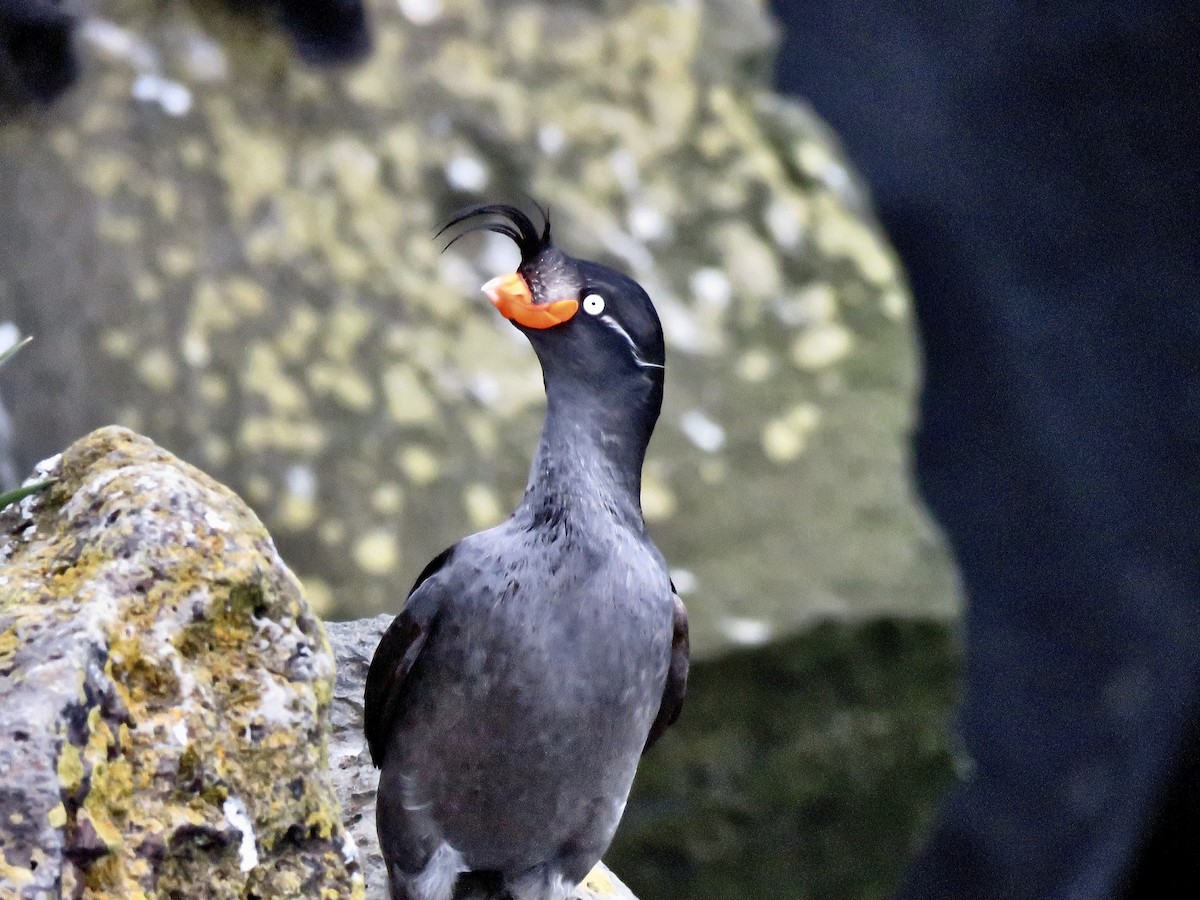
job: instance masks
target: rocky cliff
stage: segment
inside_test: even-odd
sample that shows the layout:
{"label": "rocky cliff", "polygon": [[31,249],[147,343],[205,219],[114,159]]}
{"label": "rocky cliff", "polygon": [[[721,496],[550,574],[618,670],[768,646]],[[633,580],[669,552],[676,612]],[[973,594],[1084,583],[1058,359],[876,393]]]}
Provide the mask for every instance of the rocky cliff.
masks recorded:
{"label": "rocky cliff", "polygon": [[52,487],[4,510],[0,602],[0,893],[4,897],[184,897],[204,883],[213,897],[362,897],[363,879],[328,776],[326,739],[335,665],[323,630],[260,522],[231,491],[149,442],[121,428],[98,431],[40,466],[36,477],[54,479]]}
{"label": "rocky cliff", "polygon": [[478,285],[514,262],[503,242],[464,241],[443,255],[431,235],[451,210],[473,201],[533,196],[551,207],[561,241],[574,253],[616,264],[645,284],[662,312],[670,357],[665,412],[647,461],[644,507],[690,606],[697,650],[770,640],[820,616],[951,610],[949,576],[906,491],[904,451],[914,373],[905,283],[839,145],[807,106],[775,96],[767,85],[775,32],[759,0],[589,0],[577,3],[487,3],[482,0],[375,0],[369,4],[377,49],[361,67],[330,75],[299,66],[281,33],[220,3],[96,0],[77,28],[83,70],[77,86],[54,106],[0,126],[0,316],[38,339],[0,386],[13,417],[20,471],[97,426],[116,420],[145,433],[234,487],[266,522],[320,610],[350,617],[395,608],[399,592],[442,547],[505,514],[522,488],[541,413],[541,379],[532,353],[480,298]]}

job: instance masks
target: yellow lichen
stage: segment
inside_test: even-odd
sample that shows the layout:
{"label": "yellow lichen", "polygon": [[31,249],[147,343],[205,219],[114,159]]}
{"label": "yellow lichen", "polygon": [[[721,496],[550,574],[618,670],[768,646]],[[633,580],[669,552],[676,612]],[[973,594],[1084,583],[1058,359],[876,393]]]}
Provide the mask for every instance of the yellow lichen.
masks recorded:
{"label": "yellow lichen", "polygon": [[832,322],[813,327],[804,331],[796,338],[791,350],[792,359],[797,368],[806,371],[814,371],[826,368],[842,360],[850,351],[853,345],[853,338],[849,330],[839,323]]}
{"label": "yellow lichen", "polygon": [[324,447],[328,439],[321,426],[314,422],[298,422],[261,416],[252,416],[243,421],[238,437],[239,442],[245,450],[254,453],[273,451],[301,454],[307,456],[314,455]]}
{"label": "yellow lichen", "polygon": [[78,748],[69,742],[64,742],[62,750],[59,755],[57,765],[57,773],[62,790],[68,794],[72,794],[79,789],[83,779],[84,771],[82,759]]}
{"label": "yellow lichen", "polygon": [[340,405],[350,410],[361,412],[371,409],[375,401],[375,394],[370,384],[361,373],[348,366],[325,362],[318,362],[308,366],[307,379],[312,392],[318,396],[330,396]]}
{"label": "yellow lichen", "polygon": [[753,348],[740,357],[737,364],[737,372],[740,378],[750,383],[759,384],[767,380],[773,371],[774,366],[771,354],[764,348]]}
{"label": "yellow lichen", "polygon": [[382,376],[382,385],[389,415],[393,421],[403,424],[431,422],[437,414],[437,406],[427,390],[421,385],[415,372],[411,366],[399,364],[387,367]]}
{"label": "yellow lichen", "polygon": [[33,881],[34,873],[27,868],[7,863],[0,854],[0,882],[4,882],[16,888],[24,887]]}
{"label": "yellow lichen", "polygon": [[[37,580],[46,586],[46,602],[20,605],[18,616],[63,615],[63,622],[77,621],[80,601],[98,604],[84,619],[105,633],[106,662],[101,674],[80,668],[79,702],[88,703],[83,745],[61,744],[56,761],[63,801],[47,813],[49,824],[104,855],[79,870],[68,864],[61,883],[97,896],[140,897],[195,885],[202,871],[219,896],[240,896],[249,882],[234,853],[189,842],[187,828],[227,829],[224,803],[232,794],[244,799],[262,847],[274,848],[254,874],[259,896],[300,896],[294,846],[281,839],[298,824],[329,848],[307,850],[305,866],[318,865],[324,873],[312,889],[335,885],[339,896],[353,896],[352,878],[340,856],[340,818],[328,784],[306,775],[298,797],[280,771],[316,772],[328,765],[324,749],[310,738],[331,698],[333,670],[327,641],[302,601],[298,581],[278,563],[260,523],[226,489],[150,444],[118,429],[107,429],[65,452],[55,493],[45,499],[72,507],[68,528],[39,523],[38,534],[9,562],[14,571],[54,569]],[[295,642],[307,643],[314,672],[298,681],[283,677]],[[265,641],[260,629],[270,621],[275,638]],[[74,565],[57,566],[68,550]]]}
{"label": "yellow lichen", "polygon": [[440,474],[440,466],[437,458],[426,448],[419,446],[412,446],[404,448],[397,452],[396,459],[397,464],[411,483],[421,486],[427,485],[436,481]]}
{"label": "yellow lichen", "polygon": [[270,345],[260,341],[248,347],[239,381],[244,390],[262,397],[273,411],[280,414],[291,414],[301,412],[308,407],[308,399],[301,386],[284,371],[279,357]]}
{"label": "yellow lichen", "polygon": [[239,121],[225,98],[212,98],[211,104],[216,114],[213,120],[217,125],[217,135],[222,145],[219,159],[225,182],[229,189],[231,209],[240,217],[248,217],[260,199],[272,196],[285,188],[289,165],[289,150],[279,138],[264,127],[255,128]]}
{"label": "yellow lichen", "polygon": [[332,360],[345,363],[353,362],[356,349],[364,338],[371,332],[374,323],[365,310],[349,303],[343,303],[334,308],[328,318],[327,329],[322,336],[322,343],[325,354]]}
{"label": "yellow lichen", "polygon": [[373,509],[382,515],[395,516],[403,510],[404,493],[400,485],[390,481],[379,484],[371,495],[371,504]]}
{"label": "yellow lichen", "polygon": [[181,245],[167,245],[160,249],[157,256],[157,262],[163,273],[173,278],[182,278],[189,275],[195,271],[197,262],[194,250],[187,246]]}
{"label": "yellow lichen", "polygon": [[394,570],[399,560],[398,549],[394,537],[388,530],[377,529],[364,534],[356,543],[353,550],[354,560],[360,568],[369,573],[379,575],[386,574]]}
{"label": "yellow lichen", "polygon": [[13,655],[20,646],[21,642],[15,631],[10,629],[0,633],[0,660]]}
{"label": "yellow lichen", "polygon": [[224,285],[224,294],[234,311],[244,318],[252,318],[260,316],[265,312],[268,306],[268,294],[262,285],[248,278],[238,275],[233,275],[227,279]]}
{"label": "yellow lichen", "polygon": [[166,392],[171,390],[175,387],[177,373],[174,361],[168,352],[161,348],[152,348],[143,352],[137,366],[139,375],[144,383],[153,390],[160,392]]}
{"label": "yellow lichen", "polygon": [[90,824],[95,833],[110,853],[115,853],[123,845],[123,836],[120,830],[108,816],[101,803],[96,802],[84,805],[77,815],[76,822]]}
{"label": "yellow lichen", "polygon": [[291,493],[287,493],[282,496],[276,509],[275,517],[282,529],[297,531],[308,528],[316,519],[318,510],[314,498],[309,496],[302,496]]}
{"label": "yellow lichen", "polygon": [[313,577],[303,579],[304,592],[313,611],[318,615],[326,615],[334,606],[334,597],[333,590],[325,580]]}
{"label": "yellow lichen", "polygon": [[97,221],[96,228],[97,236],[104,240],[119,244],[134,244],[142,238],[141,224],[139,219],[129,216],[108,215],[102,217]]}
{"label": "yellow lichen", "polygon": [[765,455],[774,462],[781,463],[788,462],[795,459],[807,449],[810,436],[816,429],[820,421],[820,410],[812,403],[802,403],[795,406],[782,415],[767,422],[762,431],[761,440]]}
{"label": "yellow lichen", "polygon": [[474,483],[467,486],[463,495],[463,502],[472,526],[477,530],[487,528],[497,524],[505,518],[505,511],[493,489],[487,485],[480,483]]}

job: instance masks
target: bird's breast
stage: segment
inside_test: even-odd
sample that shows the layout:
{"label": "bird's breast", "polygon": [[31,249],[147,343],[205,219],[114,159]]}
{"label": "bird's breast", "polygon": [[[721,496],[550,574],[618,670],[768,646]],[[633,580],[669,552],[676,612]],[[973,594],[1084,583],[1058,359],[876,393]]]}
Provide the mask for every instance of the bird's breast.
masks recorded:
{"label": "bird's breast", "polygon": [[590,542],[548,542],[533,536],[519,536],[507,553],[495,555],[480,565],[471,598],[440,626],[427,651],[465,709],[484,707],[509,710],[512,714],[575,717],[588,712],[617,714],[617,718],[641,721],[643,707],[658,703],[666,673],[671,645],[672,609],[669,581],[661,561],[634,540],[607,535]]}
{"label": "bird's breast", "polygon": [[[557,847],[572,834],[614,827],[662,696],[671,649],[672,607],[668,577],[648,554],[595,552],[587,556],[555,554],[553,546],[514,565],[495,554],[462,582],[467,595],[440,619],[426,645],[417,682],[396,737],[397,765],[421,783],[416,801],[431,803],[431,813],[474,865],[524,865]],[[514,815],[521,821],[524,841],[498,840],[496,835],[511,835]],[[596,802],[605,803],[603,816],[591,809]]]}

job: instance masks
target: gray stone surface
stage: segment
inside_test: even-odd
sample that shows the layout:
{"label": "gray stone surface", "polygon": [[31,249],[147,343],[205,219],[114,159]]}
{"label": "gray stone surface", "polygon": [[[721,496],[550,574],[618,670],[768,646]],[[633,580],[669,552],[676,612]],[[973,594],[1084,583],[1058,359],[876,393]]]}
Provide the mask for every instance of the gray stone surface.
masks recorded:
{"label": "gray stone surface", "polygon": [[52,477],[53,487],[0,511],[0,897],[33,900],[62,896],[107,900],[195,895],[199,884],[208,898],[362,897],[363,880],[323,763],[335,664],[322,630],[259,520],[230,491],[149,441],[122,428],[108,428],[89,435],[40,467],[34,478]]}
{"label": "gray stone surface", "polygon": [[[378,773],[372,766],[362,731],[362,700],[366,674],[376,646],[393,617],[389,615],[381,615],[374,618],[326,624],[326,631],[336,659],[338,672],[331,713],[332,733],[329,758],[334,784],[344,811],[345,823],[358,848],[367,884],[367,900],[387,900],[386,875],[375,832],[374,799]],[[637,900],[625,885],[601,862],[576,891],[573,900]]]}
{"label": "gray stone surface", "polygon": [[905,446],[915,377],[906,285],[837,143],[806,106],[774,96],[766,85],[775,32],[759,0],[588,0],[574,4],[373,0],[378,50],[362,67],[333,75],[303,69],[279,35],[228,15],[223,4],[96,0],[80,33],[86,76],[57,106],[0,127],[0,316],[38,338],[0,380],[25,467],[92,427],[116,420],[141,430],[234,487],[264,519],[321,611],[347,617],[394,609],[421,566],[447,544],[505,514],[521,491],[541,415],[541,380],[532,351],[477,293],[482,281],[511,267],[516,255],[501,239],[463,241],[443,256],[431,235],[450,210],[481,199],[519,200],[523,191],[550,205],[564,246],[626,269],[649,289],[663,316],[670,357],[665,412],[646,464],[645,511],[689,604],[697,651],[768,640],[820,617],[952,610],[950,576],[905,486]]}

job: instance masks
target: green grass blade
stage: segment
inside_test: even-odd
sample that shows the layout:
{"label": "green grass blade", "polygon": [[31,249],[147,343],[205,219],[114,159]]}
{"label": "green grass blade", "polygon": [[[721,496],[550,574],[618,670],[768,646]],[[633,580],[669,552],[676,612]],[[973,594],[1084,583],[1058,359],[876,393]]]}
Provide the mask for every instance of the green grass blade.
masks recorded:
{"label": "green grass blade", "polygon": [[9,359],[32,340],[32,336],[28,336],[18,341],[0,354],[0,366],[4,365]]}
{"label": "green grass blade", "polygon": [[37,483],[20,487],[4,493],[0,495],[0,509],[5,508],[11,504],[23,499],[26,497],[46,489],[52,485],[53,481],[49,480]]}

